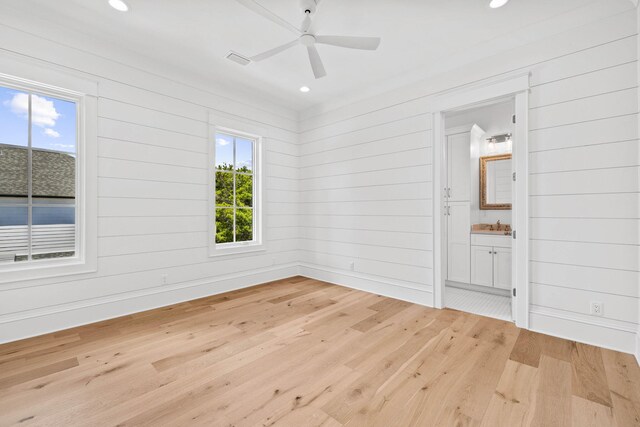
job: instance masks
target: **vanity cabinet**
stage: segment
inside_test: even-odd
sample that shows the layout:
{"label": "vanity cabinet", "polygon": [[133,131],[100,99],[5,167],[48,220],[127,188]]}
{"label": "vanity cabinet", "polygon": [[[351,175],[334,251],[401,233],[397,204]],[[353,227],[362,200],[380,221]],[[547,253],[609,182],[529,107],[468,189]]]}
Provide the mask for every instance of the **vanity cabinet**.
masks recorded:
{"label": "vanity cabinet", "polygon": [[471,283],[475,285],[491,287],[510,290],[512,287],[512,269],[511,236],[472,234],[471,245]]}
{"label": "vanity cabinet", "polygon": [[494,263],[493,258],[493,247],[479,246],[471,246],[471,284],[485,286],[493,287],[493,267]]}
{"label": "vanity cabinet", "polygon": [[512,255],[511,248],[493,247],[493,287],[510,290],[512,287]]}

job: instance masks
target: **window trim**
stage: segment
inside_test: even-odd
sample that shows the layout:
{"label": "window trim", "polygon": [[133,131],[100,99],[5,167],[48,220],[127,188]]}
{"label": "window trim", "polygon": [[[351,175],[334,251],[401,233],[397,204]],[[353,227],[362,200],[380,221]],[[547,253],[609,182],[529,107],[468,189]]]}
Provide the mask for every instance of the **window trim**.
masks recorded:
{"label": "window trim", "polygon": [[[54,277],[97,272],[97,84],[55,70],[16,61],[5,64],[12,71],[30,78],[16,77],[12,75],[0,73],[0,86],[69,101],[76,103],[77,115],[76,130],[77,134],[76,159],[76,209],[75,227],[76,231],[75,256],[66,258],[33,260],[17,263],[0,264],[0,284],[30,281]],[[65,84],[65,89],[56,85]]]}
{"label": "window trim", "polygon": [[[263,237],[262,190],[263,186],[262,169],[262,147],[263,137],[257,134],[225,126],[211,125],[209,147],[209,213],[208,217],[209,223],[209,234],[208,238],[209,246],[209,257],[248,253],[266,250]],[[253,240],[245,242],[216,243],[215,239],[216,233],[216,170],[216,136],[220,133],[252,140],[254,145],[253,154],[253,208]]]}

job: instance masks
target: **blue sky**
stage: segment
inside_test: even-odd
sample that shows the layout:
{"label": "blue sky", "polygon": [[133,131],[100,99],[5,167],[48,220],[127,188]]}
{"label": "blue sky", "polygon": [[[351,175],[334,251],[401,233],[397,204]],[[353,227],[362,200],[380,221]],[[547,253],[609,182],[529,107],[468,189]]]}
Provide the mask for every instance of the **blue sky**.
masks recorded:
{"label": "blue sky", "polygon": [[[76,103],[33,94],[32,99],[32,147],[41,148],[72,153],[76,153]],[[28,95],[20,91],[0,86],[0,143],[23,146],[28,146]]]}
{"label": "blue sky", "polygon": [[[233,162],[233,144],[234,136],[218,133],[216,136],[216,166],[222,165],[223,163],[232,164]],[[240,168],[246,165],[251,171],[252,167],[252,142],[249,140],[236,137],[236,168]]]}

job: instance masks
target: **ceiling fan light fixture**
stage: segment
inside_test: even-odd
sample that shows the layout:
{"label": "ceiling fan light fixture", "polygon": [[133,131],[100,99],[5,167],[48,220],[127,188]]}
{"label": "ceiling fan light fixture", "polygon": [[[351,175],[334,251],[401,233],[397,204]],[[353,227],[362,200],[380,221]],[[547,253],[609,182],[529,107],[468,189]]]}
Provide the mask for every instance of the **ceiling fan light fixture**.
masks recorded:
{"label": "ceiling fan light fixture", "polygon": [[310,92],[310,88],[307,86],[303,86],[299,88],[300,92],[305,93],[306,93]]}
{"label": "ceiling fan light fixture", "polygon": [[509,0],[491,0],[489,4],[490,7],[494,9],[499,8],[507,4]]}
{"label": "ceiling fan light fixture", "polygon": [[128,5],[122,0],[109,0],[108,2],[110,6],[118,11],[123,12],[127,12],[129,9]]}

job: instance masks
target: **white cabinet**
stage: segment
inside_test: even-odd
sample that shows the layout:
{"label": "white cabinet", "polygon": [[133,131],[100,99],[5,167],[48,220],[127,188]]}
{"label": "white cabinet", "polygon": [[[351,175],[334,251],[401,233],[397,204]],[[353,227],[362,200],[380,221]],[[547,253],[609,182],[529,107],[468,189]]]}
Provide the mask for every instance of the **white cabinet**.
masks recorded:
{"label": "white cabinet", "polygon": [[446,252],[446,276],[447,280],[463,283],[470,283],[470,232],[471,226],[470,213],[470,139],[471,135],[470,128],[454,130],[451,134],[447,134],[446,152],[447,166],[447,173],[446,182],[444,186],[445,216],[447,243]]}
{"label": "white cabinet", "polygon": [[510,290],[512,286],[512,256],[510,248],[493,247],[493,287]]}
{"label": "white cabinet", "polygon": [[469,283],[470,279],[470,202],[449,202],[446,210],[447,230],[447,280],[463,283]]}
{"label": "white cabinet", "polygon": [[493,287],[493,247],[477,246],[471,246],[471,283],[476,285]]}
{"label": "white cabinet", "polygon": [[512,287],[512,261],[511,238],[507,236],[483,235],[472,234],[471,239],[471,283],[475,285],[486,286],[497,288],[510,290]]}
{"label": "white cabinet", "polygon": [[470,142],[471,132],[466,132],[449,135],[447,137],[447,145],[446,149],[447,161],[447,188],[445,193],[447,198],[451,201],[470,201],[470,187],[471,183],[470,166]]}

